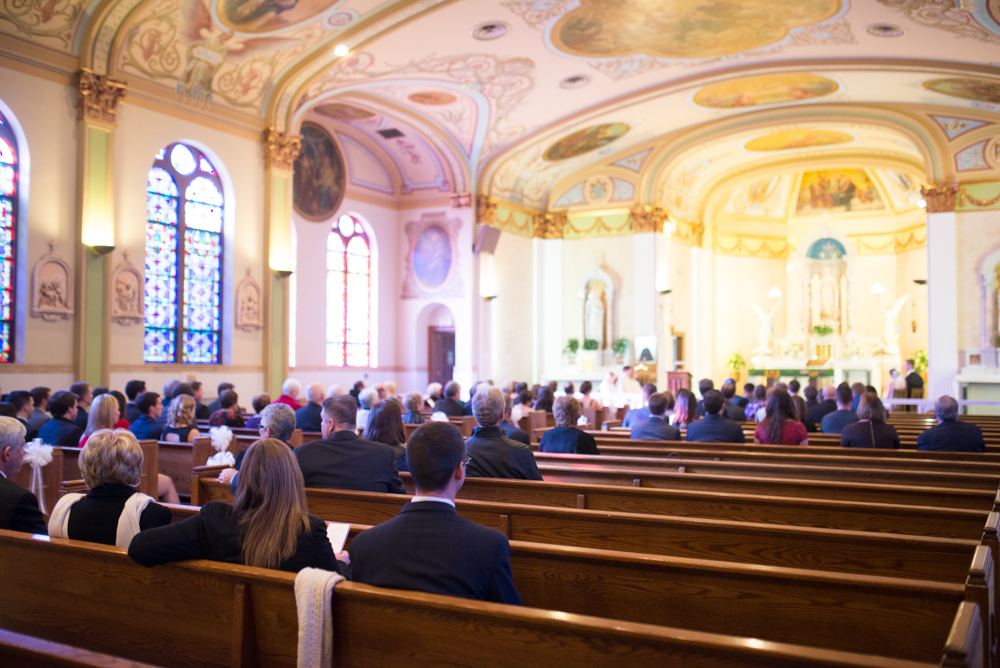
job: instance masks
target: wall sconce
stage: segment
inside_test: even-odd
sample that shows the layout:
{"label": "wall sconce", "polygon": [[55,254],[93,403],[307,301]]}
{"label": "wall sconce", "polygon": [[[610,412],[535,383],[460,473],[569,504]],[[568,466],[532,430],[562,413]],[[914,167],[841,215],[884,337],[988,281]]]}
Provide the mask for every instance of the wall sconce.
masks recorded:
{"label": "wall sconce", "polygon": [[98,256],[102,256],[106,255],[110,253],[115,249],[114,245],[109,246],[105,245],[93,245],[95,246],[90,246],[91,250],[94,254]]}
{"label": "wall sconce", "polygon": [[273,269],[276,275],[282,278],[286,278],[292,275],[293,271],[291,270],[285,270]]}
{"label": "wall sconce", "polygon": [[912,319],[911,324],[911,328],[913,333],[917,333],[917,321]]}
{"label": "wall sconce", "polygon": [[88,216],[83,223],[81,238],[83,244],[93,249],[96,255],[105,255],[115,249],[114,226],[112,219],[105,215]]}
{"label": "wall sconce", "polygon": [[663,289],[659,291],[660,296],[665,296],[670,294],[672,293],[672,289]]}
{"label": "wall sconce", "polygon": [[485,302],[489,302],[496,299],[498,295],[490,295],[488,296],[483,296],[484,303]]}

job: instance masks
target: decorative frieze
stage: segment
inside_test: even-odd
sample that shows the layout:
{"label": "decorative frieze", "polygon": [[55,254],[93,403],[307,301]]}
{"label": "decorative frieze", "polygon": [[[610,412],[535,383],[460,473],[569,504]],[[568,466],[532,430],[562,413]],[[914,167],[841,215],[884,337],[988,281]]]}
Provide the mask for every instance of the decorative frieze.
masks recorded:
{"label": "decorative frieze", "polygon": [[942,184],[923,184],[921,187],[921,195],[925,200],[927,213],[934,213],[951,212],[955,211],[957,191],[958,193],[959,181],[954,181]]}

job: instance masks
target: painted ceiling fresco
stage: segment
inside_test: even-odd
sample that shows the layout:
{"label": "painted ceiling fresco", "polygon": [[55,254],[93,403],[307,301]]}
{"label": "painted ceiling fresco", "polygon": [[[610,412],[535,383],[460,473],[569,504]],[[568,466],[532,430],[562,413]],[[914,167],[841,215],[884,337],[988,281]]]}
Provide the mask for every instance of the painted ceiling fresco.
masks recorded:
{"label": "painted ceiling fresco", "polygon": [[[393,175],[402,192],[465,188],[537,209],[591,176],[575,174],[602,165],[636,173],[631,183],[640,197],[683,209],[701,196],[681,193],[665,184],[708,183],[719,174],[751,169],[754,162],[801,151],[903,152],[920,161],[920,153],[891,143],[908,140],[892,133],[848,133],[852,141],[834,142],[813,130],[841,131],[812,123],[821,108],[873,113],[889,105],[916,125],[927,123],[956,143],[954,153],[980,144],[981,113],[1000,113],[1000,0],[711,0],[695,3],[679,0],[81,0],[0,0],[0,55],[41,60],[47,69],[69,73],[82,66],[141,87],[146,97],[205,116],[224,109],[228,119],[254,134],[269,126],[295,133],[305,121],[350,130]],[[802,109],[800,120],[772,126],[770,133],[809,131],[797,137],[764,140],[766,130],[743,134],[725,159],[704,143],[697,161],[684,157],[686,146],[657,147],[744,114],[779,115],[784,109]],[[994,146],[966,152],[960,166],[994,165]],[[955,155],[951,154],[928,171],[956,170]],[[383,136],[377,130],[404,127],[407,139]],[[650,170],[657,170],[654,185],[642,185]],[[609,194],[626,189],[607,180]],[[417,154],[427,173],[413,171]],[[666,165],[656,156],[663,152],[676,162]],[[778,148],[753,148],[755,140]]]}

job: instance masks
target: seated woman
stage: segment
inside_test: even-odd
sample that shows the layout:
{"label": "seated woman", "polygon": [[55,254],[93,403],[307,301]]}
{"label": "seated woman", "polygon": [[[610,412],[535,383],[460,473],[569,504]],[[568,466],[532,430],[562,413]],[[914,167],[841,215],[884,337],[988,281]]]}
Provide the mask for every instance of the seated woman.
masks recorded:
{"label": "seated woman", "polygon": [[767,389],[764,385],[760,384],[754,388],[752,401],[749,401],[744,409],[745,418],[749,421],[753,421],[760,422],[761,418],[758,416],[759,410],[766,408],[767,398]]}
{"label": "seated woman", "polygon": [[116,429],[129,429],[130,424],[126,418],[127,410],[127,400],[124,394],[116,390],[112,390],[108,393],[114,397],[118,401],[119,409],[119,418],[113,428]]}
{"label": "seated woman", "polygon": [[443,387],[441,383],[433,382],[428,385],[426,392],[425,405],[428,408],[433,409],[436,402],[443,398]]}
{"label": "seated woman", "polygon": [[392,448],[396,455],[397,469],[403,471],[409,470],[407,466],[405,446],[406,441],[400,407],[397,401],[385,400],[374,405],[370,411],[367,426],[362,436],[364,440],[386,444]]}
{"label": "seated woman", "polygon": [[202,559],[296,572],[306,567],[335,571],[347,577],[349,573],[347,564],[337,560],[327,536],[325,521],[309,514],[302,475],[294,455],[286,444],[276,439],[263,439],[255,442],[249,449],[242,466],[233,504],[213,501],[205,504],[198,514],[178,523],[141,532],[132,540],[127,553],[135,562],[148,567],[180,560]]}
{"label": "seated woman", "polygon": [[211,427],[226,426],[232,428],[242,428],[246,425],[238,405],[238,396],[233,390],[226,390],[220,398],[220,404],[221,408],[212,413],[209,419],[209,423]]}
{"label": "seated woman", "polygon": [[539,448],[541,452],[573,454],[600,454],[597,448],[595,438],[591,435],[578,429],[576,425],[581,413],[580,403],[573,396],[563,396],[556,399],[553,405],[553,411],[557,427],[545,431],[540,442]]}
{"label": "seated woman", "polygon": [[530,391],[524,390],[518,395],[517,400],[519,402],[513,405],[511,417],[511,424],[517,426],[522,418],[533,412],[532,403],[533,400]]}
{"label": "seated woman", "polygon": [[580,385],[579,390],[582,396],[579,400],[583,409],[600,407],[600,404],[595,400],[590,397],[592,390],[592,383],[589,381],[585,381]]}
{"label": "seated woman", "polygon": [[900,449],[901,443],[896,428],[886,423],[887,411],[876,393],[867,392],[861,396],[857,412],[860,421],[846,426],[842,432],[841,447],[893,449]]}
{"label": "seated woman", "polygon": [[[140,481],[143,462],[143,453],[134,435],[125,430],[102,429],[93,432],[78,457],[79,466],[84,479],[90,490],[87,494],[68,494],[62,497],[54,508],[49,520],[49,536],[127,547],[138,531],[171,524],[171,510],[154,502],[152,498],[135,490]],[[110,393],[99,397],[116,403]],[[96,414],[99,410],[92,410],[90,417]]]}
{"label": "seated woman", "polygon": [[539,411],[552,412],[553,408],[554,394],[551,388],[546,387],[540,389],[538,398],[534,405],[534,410]]}
{"label": "seated woman", "polygon": [[414,392],[407,395],[406,400],[407,413],[402,416],[403,424],[422,424],[424,420],[420,413],[420,409],[423,402],[420,393]]}
{"label": "seated woman", "polygon": [[790,396],[787,391],[777,388],[772,390],[766,405],[764,419],[757,425],[754,435],[754,444],[808,445],[807,431],[804,424],[796,420]]}
{"label": "seated woman", "polygon": [[669,419],[670,424],[681,429],[685,429],[689,424],[697,419],[697,406],[698,402],[696,397],[690,390],[682,389],[677,392],[672,414]]}
{"label": "seated woman", "polygon": [[96,397],[92,402],[88,416],[87,425],[79,441],[79,447],[85,447],[90,436],[98,430],[105,430],[114,429],[120,417],[120,407],[115,397],[109,393],[105,393]]}
{"label": "seated woman", "polygon": [[161,436],[161,440],[172,442],[193,442],[201,436],[195,424],[195,401],[190,395],[178,395],[171,402],[167,412],[166,424]]}

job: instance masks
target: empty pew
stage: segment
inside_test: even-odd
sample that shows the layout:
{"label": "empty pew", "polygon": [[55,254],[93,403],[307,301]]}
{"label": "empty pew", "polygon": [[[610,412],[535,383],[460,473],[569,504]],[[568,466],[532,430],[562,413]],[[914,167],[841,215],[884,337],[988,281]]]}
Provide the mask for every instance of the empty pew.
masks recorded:
{"label": "empty pew", "polygon": [[158,668],[152,664],[140,662],[37,638],[30,636],[0,629],[0,666],[30,666],[34,668]]}

